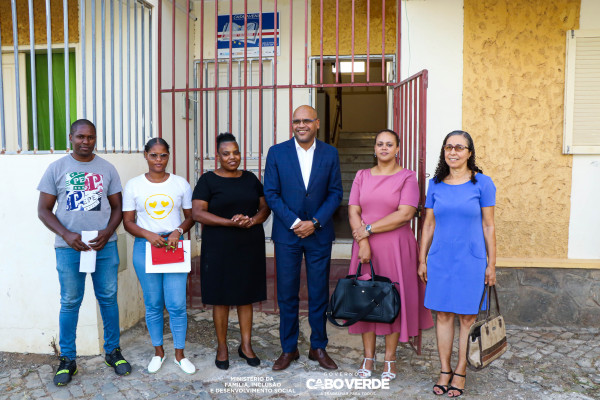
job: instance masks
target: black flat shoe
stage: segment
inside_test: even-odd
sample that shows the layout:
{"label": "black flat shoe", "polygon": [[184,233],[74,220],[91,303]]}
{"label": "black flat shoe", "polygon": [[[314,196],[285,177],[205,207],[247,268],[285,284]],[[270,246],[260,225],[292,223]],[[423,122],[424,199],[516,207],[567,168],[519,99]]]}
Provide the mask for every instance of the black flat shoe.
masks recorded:
{"label": "black flat shoe", "polygon": [[251,358],[246,356],[243,352],[240,345],[238,348],[238,353],[240,357],[246,360],[247,364],[253,367],[256,367],[260,365],[260,359],[257,357],[255,357]]}
{"label": "black flat shoe", "polygon": [[215,363],[216,367],[222,370],[227,370],[229,367],[229,361],[228,359],[223,361],[221,361],[215,358]]}

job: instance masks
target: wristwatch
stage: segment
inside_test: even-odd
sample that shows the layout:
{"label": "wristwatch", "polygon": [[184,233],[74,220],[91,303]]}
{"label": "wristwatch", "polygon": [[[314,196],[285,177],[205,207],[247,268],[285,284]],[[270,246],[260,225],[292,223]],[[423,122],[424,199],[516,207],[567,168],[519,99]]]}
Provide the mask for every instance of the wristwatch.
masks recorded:
{"label": "wristwatch", "polygon": [[369,235],[369,237],[372,233],[372,228],[371,224],[367,224],[369,225],[366,225],[365,229],[366,231]]}
{"label": "wristwatch", "polygon": [[185,234],[184,233],[183,229],[179,227],[175,228],[175,230],[177,230],[180,234],[181,235]]}
{"label": "wristwatch", "polygon": [[321,228],[321,224],[319,222],[316,218],[313,218],[312,221],[313,224],[315,229],[319,229]]}

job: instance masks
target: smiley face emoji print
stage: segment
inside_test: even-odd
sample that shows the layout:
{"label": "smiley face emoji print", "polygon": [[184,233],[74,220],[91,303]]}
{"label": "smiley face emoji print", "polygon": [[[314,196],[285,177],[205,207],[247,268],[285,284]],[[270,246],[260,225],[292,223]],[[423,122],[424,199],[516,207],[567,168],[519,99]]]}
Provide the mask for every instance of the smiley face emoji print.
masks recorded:
{"label": "smiley face emoji print", "polygon": [[173,209],[174,205],[173,199],[169,196],[164,194],[156,194],[148,197],[145,202],[144,206],[146,211],[151,218],[156,219],[163,219],[167,217]]}

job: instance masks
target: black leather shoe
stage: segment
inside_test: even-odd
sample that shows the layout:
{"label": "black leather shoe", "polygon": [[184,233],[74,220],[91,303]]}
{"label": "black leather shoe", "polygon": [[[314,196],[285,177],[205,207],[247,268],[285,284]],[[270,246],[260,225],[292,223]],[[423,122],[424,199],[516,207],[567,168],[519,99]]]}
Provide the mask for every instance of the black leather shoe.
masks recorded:
{"label": "black leather shoe", "polygon": [[238,353],[240,357],[246,360],[247,364],[253,367],[256,367],[260,365],[260,359],[257,357],[255,357],[251,358],[246,356],[243,352],[240,345],[238,348]]}
{"label": "black leather shoe", "polygon": [[222,370],[227,370],[229,367],[229,359],[222,361],[219,360],[215,358],[215,363],[216,367]]}

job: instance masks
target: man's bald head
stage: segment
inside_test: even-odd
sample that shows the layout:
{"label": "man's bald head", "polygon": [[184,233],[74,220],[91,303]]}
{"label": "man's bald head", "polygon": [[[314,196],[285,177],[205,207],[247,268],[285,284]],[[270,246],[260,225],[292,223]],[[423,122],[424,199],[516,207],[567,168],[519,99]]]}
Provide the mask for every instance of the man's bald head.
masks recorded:
{"label": "man's bald head", "polygon": [[293,119],[295,119],[296,114],[301,111],[308,113],[311,115],[311,119],[315,119],[317,118],[317,114],[316,110],[312,107],[308,105],[302,105],[298,107],[297,107],[293,114]]}
{"label": "man's bald head", "polygon": [[292,130],[299,145],[306,150],[310,148],[314,142],[318,130],[320,125],[316,110],[312,107],[307,105],[303,105],[294,110],[292,121]]}

